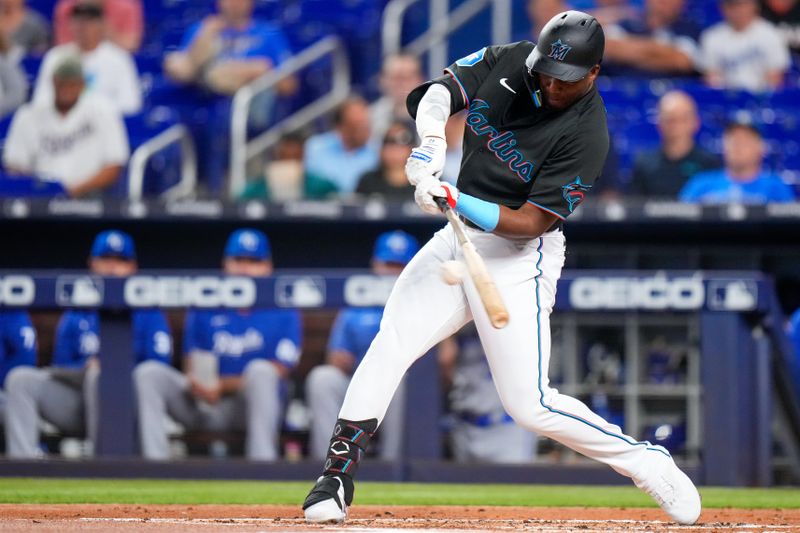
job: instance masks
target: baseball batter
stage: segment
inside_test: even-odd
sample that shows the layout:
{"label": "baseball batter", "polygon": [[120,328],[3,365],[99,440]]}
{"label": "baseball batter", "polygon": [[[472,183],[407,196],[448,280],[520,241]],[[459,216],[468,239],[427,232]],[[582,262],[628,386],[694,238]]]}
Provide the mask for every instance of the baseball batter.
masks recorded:
{"label": "baseball batter", "polygon": [[[504,408],[519,425],[555,440],[628,476],[679,523],[692,524],[698,519],[701,507],[698,491],[665,449],[634,439],[592,412],[585,404],[548,386],[550,347],[549,316],[555,301],[556,283],[564,263],[565,241],[560,224],[578,207],[601,170],[609,145],[604,104],[594,84],[599,73],[604,47],[604,32],[596,19],[582,12],[569,11],[556,15],[542,30],[537,44],[523,42],[483,48],[448,67],[442,77],[429,81],[410,93],[407,103],[422,140],[409,159],[406,170],[409,181],[416,186],[415,199],[424,211],[437,212],[436,197],[443,198],[468,222],[470,236],[496,283],[511,316],[507,328],[493,329],[473,284],[448,286],[438,277],[441,262],[461,258],[461,251],[450,225],[435,234],[403,271],[389,297],[380,330],[354,375],[334,429],[323,473],[303,504],[306,520],[313,522],[343,521],[354,494],[353,478],[359,462],[405,371],[418,357],[474,319]],[[468,109],[463,156],[457,187],[438,181],[446,149],[443,130],[449,114]]]}

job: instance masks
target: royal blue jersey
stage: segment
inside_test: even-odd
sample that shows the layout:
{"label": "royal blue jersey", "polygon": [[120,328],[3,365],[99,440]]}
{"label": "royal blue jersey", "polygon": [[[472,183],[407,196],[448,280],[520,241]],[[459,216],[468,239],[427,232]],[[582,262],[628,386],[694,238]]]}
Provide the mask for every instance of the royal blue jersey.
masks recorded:
{"label": "royal blue jersey", "polygon": [[681,190],[679,198],[683,201],[697,203],[722,203],[737,202],[755,204],[761,204],[769,202],[792,202],[795,198],[794,191],[777,176],[773,174],[765,172],[760,173],[754,180],[744,183],[735,181],[729,177],[725,169],[703,172],[692,177]]}
{"label": "royal blue jersey", "polygon": [[[72,310],[64,313],[57,327],[52,364],[53,366],[65,368],[82,368],[89,357],[97,356],[101,347],[99,333],[99,319],[97,311],[84,311]],[[133,341],[133,350],[136,361],[157,360],[170,364],[172,353],[172,336],[164,314],[158,310],[140,310],[132,312]],[[114,350],[109,345],[108,350]]]}
{"label": "royal blue jersey", "polygon": [[214,353],[219,359],[219,374],[223,376],[240,376],[249,362],[256,359],[261,359],[278,362],[289,368],[293,368],[298,362],[302,340],[302,322],[300,313],[294,310],[262,309],[245,311],[234,310],[228,311],[191,311],[187,313],[184,334],[184,354],[188,355],[195,349]]}
{"label": "royal blue jersey", "polygon": [[[278,66],[291,56],[291,50],[285,35],[281,29],[268,23],[259,21],[252,21],[245,29],[225,28],[219,34],[220,50],[215,59],[219,60],[236,59],[268,58],[274,67]],[[182,51],[188,49],[194,40],[203,22],[199,22],[190,27],[185,35],[181,47]]]}
{"label": "royal blue jersey", "polygon": [[328,351],[345,351],[355,356],[357,366],[365,355],[372,341],[378,333],[384,309],[380,308],[349,308],[341,310],[337,316],[330,335],[328,346]]}
{"label": "royal blue jersey", "polygon": [[17,366],[24,365],[36,366],[37,349],[36,334],[27,312],[7,310],[0,312],[0,387],[4,384],[5,378],[9,371]]}

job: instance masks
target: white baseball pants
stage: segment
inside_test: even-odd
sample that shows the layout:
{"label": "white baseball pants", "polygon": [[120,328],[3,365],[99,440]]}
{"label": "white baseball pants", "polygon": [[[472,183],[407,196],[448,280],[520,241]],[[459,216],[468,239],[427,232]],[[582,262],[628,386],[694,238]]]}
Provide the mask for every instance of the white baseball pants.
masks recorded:
{"label": "white baseball pants", "polygon": [[591,411],[586,405],[549,387],[548,372],[551,345],[549,319],[555,300],[556,284],[564,264],[565,240],[562,231],[553,231],[533,240],[509,239],[474,229],[466,229],[497,285],[510,314],[510,323],[500,331],[492,327],[474,286],[467,277],[463,285],[448,286],[441,278],[440,266],[443,261],[463,258],[452,227],[448,225],[436,233],[407,266],[398,279],[388,300],[379,332],[351,380],[339,417],[348,420],[382,419],[397,386],[410,365],[439,342],[454,333],[471,320],[475,321],[498,392],[505,409],[520,426],[557,441],[589,457],[607,464],[623,475],[636,478],[646,473],[648,459],[655,453],[668,454],[663,448],[635,440]]}

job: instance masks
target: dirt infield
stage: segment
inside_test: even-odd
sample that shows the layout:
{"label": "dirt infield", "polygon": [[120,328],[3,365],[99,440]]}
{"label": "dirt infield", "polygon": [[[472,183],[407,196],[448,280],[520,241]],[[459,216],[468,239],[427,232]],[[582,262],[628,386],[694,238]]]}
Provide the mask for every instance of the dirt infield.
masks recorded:
{"label": "dirt infield", "polygon": [[800,531],[800,510],[767,509],[753,510],[731,509],[712,509],[704,511],[699,524],[693,527],[681,527],[666,522],[663,513],[657,509],[489,507],[461,507],[355,506],[345,526],[310,526],[302,522],[300,508],[292,506],[187,505],[0,505],[0,532],[54,531],[127,532],[212,532],[339,531],[377,531],[381,533],[397,530],[407,533],[445,529],[453,531],[523,531],[546,532],[579,531],[583,533],[598,531],[738,531]]}

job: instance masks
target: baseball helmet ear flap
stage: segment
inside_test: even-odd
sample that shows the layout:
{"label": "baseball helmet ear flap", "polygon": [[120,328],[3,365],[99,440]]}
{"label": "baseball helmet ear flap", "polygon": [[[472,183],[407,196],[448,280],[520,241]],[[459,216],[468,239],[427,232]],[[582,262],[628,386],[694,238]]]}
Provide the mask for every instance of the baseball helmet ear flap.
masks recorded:
{"label": "baseball helmet ear flap", "polygon": [[567,11],[554,16],[542,29],[536,46],[526,60],[525,68],[527,73],[538,72],[566,82],[573,82],[582,79],[596,65],[602,61],[605,43],[604,33],[601,25],[593,16],[579,11]]}

